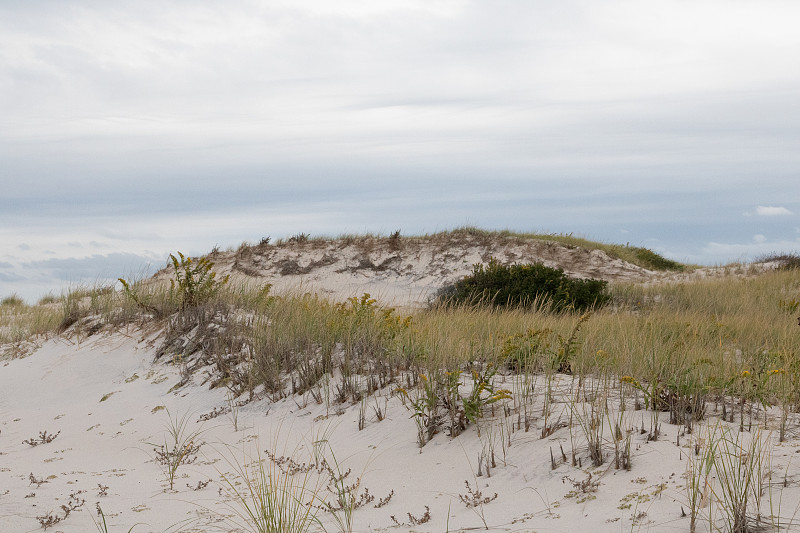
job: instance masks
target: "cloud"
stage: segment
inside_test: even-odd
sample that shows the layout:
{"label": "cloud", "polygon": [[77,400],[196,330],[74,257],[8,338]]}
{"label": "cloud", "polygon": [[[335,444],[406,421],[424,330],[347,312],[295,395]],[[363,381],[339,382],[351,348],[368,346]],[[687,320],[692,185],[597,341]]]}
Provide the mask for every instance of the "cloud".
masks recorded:
{"label": "cloud", "polygon": [[760,216],[777,216],[790,215],[793,213],[785,207],[771,206],[758,206],[756,209],[756,214]]}
{"label": "cloud", "polygon": [[754,236],[751,242],[741,243],[731,243],[709,242],[702,249],[702,254],[708,264],[724,264],[733,261],[747,262],[766,255],[786,253],[796,253],[800,248],[800,239],[794,240],[770,240],[760,234]]}
{"label": "cloud", "polygon": [[88,257],[80,258],[69,257],[65,258],[55,258],[24,263],[21,265],[26,269],[42,272],[43,271],[53,278],[64,281],[77,283],[84,282],[93,282],[103,280],[113,280],[117,277],[135,275],[143,272],[155,266],[162,266],[163,260],[147,256],[129,253],[112,253],[107,255],[96,254]]}
{"label": "cloud", "polygon": [[[735,259],[741,251],[794,238],[776,225],[800,208],[786,198],[796,182],[800,71],[785,67],[800,45],[794,22],[800,14],[800,3],[700,2],[689,17],[674,1],[640,4],[610,0],[598,7],[584,0],[485,3],[460,0],[344,0],[208,1],[166,3],[0,2],[0,116],[7,127],[0,127],[0,241],[26,259],[32,272],[52,273],[60,280],[125,275],[123,255],[164,258],[169,251],[204,252],[271,235],[275,238],[297,233],[423,232],[451,228],[468,221],[488,228],[582,233],[591,238],[646,243],[655,236],[682,259],[698,262]],[[731,256],[688,254],[710,242],[710,251]],[[79,245],[95,256],[80,259]],[[751,243],[754,232],[770,236]]]}
{"label": "cloud", "polygon": [[0,272],[0,281],[9,282],[15,282],[24,281],[28,279],[23,276],[15,274],[11,274],[2,272]]}

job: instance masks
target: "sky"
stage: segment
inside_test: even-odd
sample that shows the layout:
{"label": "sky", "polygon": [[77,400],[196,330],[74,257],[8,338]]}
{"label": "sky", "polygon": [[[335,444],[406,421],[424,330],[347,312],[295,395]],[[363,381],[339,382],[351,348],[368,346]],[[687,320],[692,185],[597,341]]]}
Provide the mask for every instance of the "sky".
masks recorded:
{"label": "sky", "polygon": [[707,265],[752,260],[773,252],[792,253],[800,249],[800,46],[799,2],[764,0],[558,0],[246,0],[206,1],[2,0],[0,12],[0,297],[14,293],[29,300],[84,284],[146,275],[163,266],[170,252],[197,254],[299,233],[334,236],[345,233],[425,234],[466,225],[531,232],[568,233],[600,241],[645,246],[676,260]]}

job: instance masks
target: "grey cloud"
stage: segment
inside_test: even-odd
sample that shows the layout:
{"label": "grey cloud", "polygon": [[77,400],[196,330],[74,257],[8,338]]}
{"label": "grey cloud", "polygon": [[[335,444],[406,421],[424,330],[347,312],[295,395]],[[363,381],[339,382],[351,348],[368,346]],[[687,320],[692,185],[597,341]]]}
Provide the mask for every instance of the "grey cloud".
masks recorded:
{"label": "grey cloud", "polygon": [[[282,231],[433,231],[467,223],[502,229],[565,231],[613,241],[624,227],[632,244],[652,243],[698,262],[719,257],[724,248],[703,248],[708,241],[740,243],[743,235],[765,234],[769,243],[789,240],[780,217],[740,217],[758,205],[800,210],[798,202],[786,203],[800,164],[800,109],[796,103],[800,41],[791,23],[800,8],[786,3],[752,6],[710,1],[705,5],[721,7],[688,20],[666,2],[644,8],[613,0],[598,7],[586,1],[476,2],[359,2],[346,5],[363,13],[346,15],[341,3],[300,1],[285,3],[145,0],[141,2],[0,2],[0,11],[0,187],[0,226],[49,233],[58,227],[66,243],[111,243],[116,251],[132,240],[140,243],[129,264],[145,264],[142,250],[187,246],[163,236],[169,232],[197,246],[228,245],[274,232],[243,220],[227,225],[223,221],[242,212],[277,214],[269,220]],[[27,266],[60,279],[125,275],[123,253],[75,259],[69,249],[49,261]],[[57,250],[57,243],[27,240],[37,250]],[[143,227],[139,220],[164,220],[164,225]],[[764,24],[743,24],[754,11]]]}
{"label": "grey cloud", "polygon": [[91,282],[100,279],[108,279],[139,274],[156,265],[162,266],[163,261],[158,261],[153,258],[130,253],[113,253],[106,255],[94,255],[82,258],[55,258],[24,263],[23,267],[32,269],[36,271],[47,271],[53,278],[64,281],[75,282],[86,281]]}

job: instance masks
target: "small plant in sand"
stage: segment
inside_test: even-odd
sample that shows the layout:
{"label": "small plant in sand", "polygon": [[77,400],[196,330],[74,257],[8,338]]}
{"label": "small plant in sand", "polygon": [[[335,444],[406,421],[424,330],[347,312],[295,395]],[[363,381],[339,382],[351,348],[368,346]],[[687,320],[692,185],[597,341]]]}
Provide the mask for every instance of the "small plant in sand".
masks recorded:
{"label": "small plant in sand", "polygon": [[447,371],[436,369],[429,374],[420,374],[419,383],[412,396],[405,387],[399,387],[395,390],[400,393],[402,402],[411,412],[417,424],[418,433],[417,440],[420,447],[424,446],[438,430],[446,416],[450,422],[449,435],[456,438],[470,423],[477,424],[487,407],[503,400],[511,399],[512,395],[511,390],[495,388],[494,381],[498,368],[492,363],[487,363],[471,371],[472,388],[469,394],[463,395],[459,392],[462,374],[459,370]]}
{"label": "small plant in sand", "polygon": [[431,520],[431,515],[429,506],[425,506],[425,512],[419,516],[415,516],[410,512],[406,513],[409,521],[410,522],[406,523],[401,522],[393,515],[389,518],[399,527],[418,526],[426,523]]}
{"label": "small plant in sand", "polygon": [[[358,476],[352,483],[348,481],[352,469],[343,470],[329,445],[329,451],[331,458],[330,462],[325,458],[320,465],[328,477],[327,491],[335,497],[330,501],[320,497],[321,502],[320,509],[326,511],[332,515],[337,529],[340,533],[353,533],[354,512],[358,509],[373,502],[375,498],[369,493],[369,489],[365,487],[362,490],[362,476]],[[385,497],[380,499],[374,507],[381,507],[387,504],[393,495],[393,491]]]}
{"label": "small plant in sand", "polygon": [[36,517],[42,529],[46,530],[52,527],[68,518],[72,512],[84,505],[85,501],[79,497],[78,493],[72,493],[70,496],[66,504],[61,505],[62,514],[53,513],[53,512],[44,515],[36,516]]}
{"label": "small plant in sand", "polygon": [[689,453],[685,475],[687,500],[689,510],[690,528],[691,533],[696,532],[700,509],[709,506],[712,493],[712,473],[716,456],[717,436],[716,438],[717,428],[706,428],[705,438],[698,438],[693,444]]}
{"label": "small plant in sand", "polygon": [[[96,510],[99,520],[95,519],[92,515],[92,520],[96,528],[99,533],[111,533],[112,529],[109,529],[109,525],[107,522],[105,514],[98,502],[96,505]],[[146,525],[142,523],[137,523],[132,526],[128,529],[126,533],[132,533],[134,528],[140,525]]]}
{"label": "small plant in sand", "polygon": [[[766,482],[770,474],[771,446],[770,448],[771,434],[764,434],[760,428],[751,434],[726,428],[720,432],[716,445],[718,453],[714,461],[714,470],[718,478],[719,488],[715,493],[725,514],[727,529],[730,533],[749,533],[763,526],[760,508]],[[752,506],[755,506],[755,517],[750,512]]]}
{"label": "small plant in sand", "polygon": [[482,492],[477,488],[472,488],[468,480],[465,480],[465,484],[467,491],[467,493],[459,495],[459,499],[469,508],[473,508],[487,504],[497,499],[498,495],[496,492],[491,496],[484,496]]}
{"label": "small plant in sand", "polygon": [[472,370],[473,387],[469,395],[461,398],[465,417],[470,423],[477,423],[479,419],[483,417],[485,408],[502,400],[511,399],[512,395],[511,391],[507,389],[496,389],[494,385],[494,378],[498,370],[496,366],[491,363],[487,363],[481,371],[476,370]]}
{"label": "small plant in sand", "polygon": [[233,467],[233,474],[222,474],[223,491],[232,497],[234,517],[227,519],[237,528],[252,533],[305,533],[321,529],[321,524],[317,514],[320,510],[316,504],[320,487],[314,480],[310,469],[302,471],[294,471],[282,468],[278,462],[266,459],[259,452],[255,457],[238,460],[234,457],[229,461]]}
{"label": "small plant in sand", "polygon": [[421,449],[435,434],[440,423],[439,408],[439,373],[435,373],[429,377],[424,374],[420,374],[420,385],[414,398],[411,397],[406,389],[402,387],[397,389],[405,406],[412,411],[417,427],[417,442]]}
{"label": "small plant in sand", "polygon": [[147,443],[153,446],[154,460],[161,466],[169,485],[169,490],[173,490],[176,473],[180,466],[193,463],[197,458],[197,454],[204,443],[198,442],[203,430],[193,430],[188,429],[189,419],[188,413],[181,417],[173,417],[166,409],[169,419],[163,444]]}
{"label": "small plant in sand", "polygon": [[34,484],[38,487],[37,488],[41,486],[41,485],[49,482],[49,480],[45,478],[36,478],[32,472],[29,475],[29,486]]}
{"label": "small plant in sand", "polygon": [[55,434],[49,433],[45,430],[40,433],[38,438],[32,438],[24,440],[22,444],[27,444],[33,447],[43,444],[46,444],[51,442],[57,438],[60,435],[61,431],[59,431]]}

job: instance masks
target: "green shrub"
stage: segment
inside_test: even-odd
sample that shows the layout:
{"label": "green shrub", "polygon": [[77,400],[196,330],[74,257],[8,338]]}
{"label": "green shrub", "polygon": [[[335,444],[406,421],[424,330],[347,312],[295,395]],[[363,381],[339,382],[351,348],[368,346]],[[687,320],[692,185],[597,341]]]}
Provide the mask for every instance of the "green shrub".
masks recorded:
{"label": "green shrub", "polygon": [[211,300],[228,281],[229,276],[225,276],[220,280],[216,280],[216,272],[212,271],[214,263],[205,257],[195,260],[178,252],[180,260],[170,253],[170,257],[174,270],[174,278],[170,281],[171,291],[178,301],[181,310],[203,304]]}
{"label": "green shrub", "polygon": [[611,298],[606,292],[607,282],[602,280],[569,278],[561,269],[551,268],[539,263],[527,264],[502,265],[496,259],[491,258],[488,265],[476,264],[473,268],[473,273],[458,281],[455,285],[440,292],[438,302],[446,304],[487,304],[497,307],[528,307],[544,304],[554,311],[584,311],[591,308],[604,306]]}
{"label": "green shrub", "polygon": [[140,294],[135,285],[122,278],[118,278],[127,297],[137,304],[141,308],[157,317],[163,317],[173,312],[172,305],[176,305],[178,310],[183,311],[209,302],[229,280],[229,276],[224,276],[220,281],[216,277],[216,272],[211,271],[214,264],[206,257],[195,260],[178,252],[179,259],[170,253],[170,258],[174,271],[174,277],[170,280],[169,301],[174,304],[158,306],[154,305],[148,295]]}

